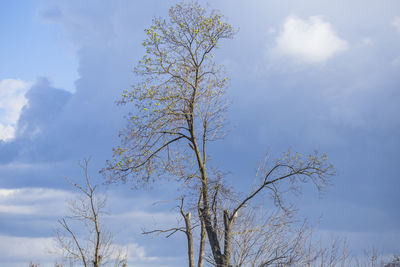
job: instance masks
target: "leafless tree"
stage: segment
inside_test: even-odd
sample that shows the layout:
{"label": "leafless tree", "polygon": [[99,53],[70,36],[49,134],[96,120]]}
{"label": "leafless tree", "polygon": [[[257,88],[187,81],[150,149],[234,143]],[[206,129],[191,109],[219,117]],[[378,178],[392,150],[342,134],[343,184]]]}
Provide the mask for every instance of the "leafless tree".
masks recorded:
{"label": "leafless tree", "polygon": [[257,183],[252,191],[240,195],[235,193],[231,185],[218,175],[219,171],[213,171],[207,149],[210,142],[226,135],[224,115],[228,104],[224,97],[227,81],[222,67],[215,62],[213,53],[223,39],[232,39],[235,31],[231,25],[225,22],[223,16],[216,10],[208,11],[195,2],[174,5],[170,10],[168,19],[155,18],[150,28],[146,29],[147,37],[143,43],[146,53],[135,69],[138,82],[131,90],[125,90],[120,104],[133,104],[133,111],[127,115],[127,125],[120,133],[122,145],[114,149],[113,160],[109,161],[104,171],[111,181],[125,181],[132,178],[138,186],[166,177],[181,182],[191,193],[197,196],[185,206],[181,205],[180,212],[185,222],[184,231],[188,238],[188,250],[189,266],[194,266],[193,235],[191,220],[198,219],[200,229],[198,266],[202,266],[204,261],[205,236],[214,262],[218,267],[227,267],[231,265],[235,226],[242,211],[267,191],[271,192],[276,204],[284,209],[283,193],[288,190],[299,190],[299,184],[311,181],[320,189],[327,185],[328,179],[334,172],[325,155],[313,154],[304,156],[297,153],[286,152],[281,159],[273,161],[269,158],[260,170]]}
{"label": "leafless tree", "polygon": [[372,246],[363,251],[363,255],[354,256],[348,247],[347,239],[341,240],[335,237],[328,245],[324,245],[320,241],[320,246],[310,245],[309,248],[309,253],[315,258],[307,264],[295,265],[296,266],[319,267],[395,267],[400,266],[400,258],[394,254],[391,260],[385,259],[384,254],[374,246]]}
{"label": "leafless tree", "polygon": [[233,231],[232,245],[231,250],[233,266],[250,266],[254,267],[261,266],[276,266],[280,265],[287,266],[299,266],[299,262],[304,260],[304,252],[310,233],[305,223],[301,224],[298,228],[295,227],[296,223],[294,220],[294,211],[290,210],[282,211],[276,210],[270,214],[264,214],[266,211],[261,208],[256,209],[246,208],[241,211],[235,224]]}
{"label": "leafless tree", "polygon": [[364,254],[363,257],[355,257],[354,260],[354,266],[359,267],[383,267],[386,265],[383,260],[382,255],[375,246],[371,246],[364,250]]}
{"label": "leafless tree", "polygon": [[394,254],[392,260],[391,258],[390,262],[386,263],[384,267],[400,267],[400,254]]}
{"label": "leafless tree", "polygon": [[[29,267],[38,267],[41,265],[38,263],[34,263],[30,262],[29,265]],[[54,265],[54,267],[63,267],[63,265],[56,262]]]}
{"label": "leafless tree", "polygon": [[121,266],[126,266],[126,256],[112,244],[112,236],[110,232],[104,229],[103,222],[103,217],[105,210],[106,198],[105,194],[98,192],[99,185],[93,185],[89,177],[88,170],[89,160],[85,160],[79,164],[84,172],[85,181],[84,184],[76,183],[67,178],[65,178],[78,192],[80,195],[69,203],[69,207],[70,215],[64,217],[58,220],[60,226],[56,231],[56,240],[59,251],[65,258],[75,262],[78,261],[86,267],[95,267],[106,266],[112,264],[116,267]]}

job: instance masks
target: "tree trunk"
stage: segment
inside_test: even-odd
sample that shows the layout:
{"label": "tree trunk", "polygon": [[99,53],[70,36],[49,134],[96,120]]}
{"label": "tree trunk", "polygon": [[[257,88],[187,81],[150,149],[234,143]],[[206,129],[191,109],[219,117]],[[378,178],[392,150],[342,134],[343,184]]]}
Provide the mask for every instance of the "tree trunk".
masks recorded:
{"label": "tree trunk", "polygon": [[187,237],[188,245],[188,251],[189,267],[194,267],[194,255],[193,240],[193,236],[191,226],[191,222],[190,220],[191,214],[190,212],[186,214],[185,214],[183,210],[181,210],[181,213],[184,218],[185,222],[186,231],[185,232]]}
{"label": "tree trunk", "polygon": [[205,248],[206,234],[204,221],[201,218],[201,207],[202,195],[200,191],[200,196],[198,204],[198,212],[200,220],[201,226],[200,239],[199,254],[198,263],[198,267],[203,267],[204,262]]}
{"label": "tree trunk", "polygon": [[231,247],[232,233],[232,229],[234,222],[236,218],[236,214],[234,214],[231,218],[229,215],[229,211],[225,210],[224,211],[223,215],[224,217],[224,250],[223,261],[224,261],[222,266],[227,267],[231,267],[230,261],[231,259]]}
{"label": "tree trunk", "polygon": [[189,118],[187,121],[191,136],[191,140],[196,157],[198,165],[201,175],[202,188],[203,200],[203,208],[201,214],[200,220],[204,222],[204,223],[208,238],[215,262],[216,262],[217,266],[223,266],[223,257],[220,246],[216,229],[212,226],[211,217],[211,213],[209,203],[209,195],[208,180],[205,165],[205,163],[202,158],[197,142],[194,132],[193,125],[193,119]]}
{"label": "tree trunk", "polygon": [[223,214],[224,218],[224,262],[225,266],[230,266],[230,262],[231,246],[230,241],[231,243],[231,222],[229,216],[229,214],[227,210],[224,210]]}

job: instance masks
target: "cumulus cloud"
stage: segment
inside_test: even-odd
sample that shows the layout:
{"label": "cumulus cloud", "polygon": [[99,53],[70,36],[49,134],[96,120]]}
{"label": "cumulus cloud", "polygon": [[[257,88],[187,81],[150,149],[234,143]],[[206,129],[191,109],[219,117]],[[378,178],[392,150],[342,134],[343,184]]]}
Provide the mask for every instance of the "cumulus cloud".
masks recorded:
{"label": "cumulus cloud", "polygon": [[399,33],[400,33],[400,16],[397,16],[393,19],[392,24],[395,28],[396,28]]}
{"label": "cumulus cloud", "polygon": [[26,93],[26,97],[28,100],[28,105],[23,107],[18,124],[17,135],[28,137],[32,137],[43,130],[47,125],[51,125],[56,120],[57,116],[61,112],[71,96],[69,92],[51,87],[49,81],[45,78],[40,78],[30,90]]}
{"label": "cumulus cloud", "polygon": [[143,262],[156,262],[160,260],[160,258],[156,257],[151,257],[147,255],[145,248],[136,243],[130,243],[126,245],[119,245],[115,244],[115,248],[116,247],[118,251],[127,251],[127,259],[129,263],[135,263],[135,267],[138,263]]}
{"label": "cumulus cloud", "polygon": [[0,123],[0,140],[4,140],[5,141],[9,140],[13,138],[15,134],[15,128],[13,126],[9,125],[4,125]]}
{"label": "cumulus cloud", "polygon": [[[37,82],[30,86],[23,89],[13,90],[19,93],[10,94],[10,88],[14,88],[10,84],[16,87],[15,83],[20,86],[16,88],[21,88],[24,83],[18,83],[12,82],[5,83],[7,91],[6,96],[14,95],[14,97],[8,97],[5,101],[1,100],[7,108],[7,110],[14,110],[3,121],[9,118],[9,126],[1,127],[3,135],[9,134],[7,139],[0,138],[0,162],[10,162],[23,155],[25,159],[42,157],[47,157],[54,158],[54,155],[49,156],[49,153],[53,153],[56,146],[50,143],[60,135],[60,133],[55,134],[51,132],[55,126],[60,116],[72,94],[64,90],[57,89],[52,87],[46,78],[40,78]],[[12,104],[5,102],[10,99],[14,99],[16,104]],[[44,146],[46,148],[38,151]],[[0,124],[3,122],[0,118]]]}
{"label": "cumulus cloud", "polygon": [[17,122],[19,118],[23,107],[26,105],[27,101],[25,94],[28,90],[30,86],[30,83],[22,80],[14,79],[5,79],[0,81],[0,140],[6,141],[14,138],[15,134],[15,127]]}
{"label": "cumulus cloud", "polygon": [[307,63],[320,63],[328,60],[338,53],[347,49],[348,45],[346,41],[337,36],[330,23],[323,20],[323,18],[319,16],[312,16],[305,20],[292,16],[288,16],[285,21],[282,30],[277,37],[276,42],[276,49],[281,54],[293,57],[298,60]]}

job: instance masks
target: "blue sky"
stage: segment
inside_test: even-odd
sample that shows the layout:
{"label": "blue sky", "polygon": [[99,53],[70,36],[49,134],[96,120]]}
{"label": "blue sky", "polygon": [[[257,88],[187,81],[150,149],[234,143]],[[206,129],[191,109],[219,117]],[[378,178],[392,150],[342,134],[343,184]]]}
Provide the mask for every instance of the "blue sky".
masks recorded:
{"label": "blue sky", "polygon": [[[209,6],[219,9],[233,26],[239,29],[235,38],[222,44],[216,55],[218,61],[224,64],[231,80],[227,96],[232,102],[228,115],[231,133],[225,140],[214,143],[211,149],[215,163],[231,173],[229,178],[235,186],[245,188],[253,181],[256,168],[266,151],[275,156],[289,148],[301,152],[317,150],[327,153],[338,173],[328,191],[320,199],[315,191],[307,187],[298,202],[300,214],[315,223],[323,216],[317,231],[325,236],[348,236],[349,246],[357,252],[369,245],[374,245],[389,254],[400,251],[399,168],[400,150],[400,3],[394,0],[376,1],[321,1],[317,0],[295,1],[234,1],[213,1]],[[26,266],[30,260],[51,264],[56,256],[48,254],[57,219],[65,213],[66,199],[74,197],[74,193],[62,177],[67,176],[77,180],[81,176],[78,160],[92,155],[91,173],[100,182],[97,172],[112,155],[111,149],[118,143],[118,132],[124,125],[123,115],[130,109],[114,105],[123,91],[136,81],[132,69],[143,53],[144,30],[155,16],[165,16],[173,1],[1,1],[0,31],[2,35],[0,54],[0,249],[2,266]],[[170,212],[170,206],[153,206],[154,202],[166,199],[174,192],[173,186],[155,184],[150,191],[133,191],[128,184],[108,188],[111,217],[107,221],[116,236],[116,244],[129,246],[131,264],[135,266],[175,266],[185,260],[183,236],[172,239],[146,237],[140,234],[142,226],[152,224],[168,225],[175,222],[175,215]]]}

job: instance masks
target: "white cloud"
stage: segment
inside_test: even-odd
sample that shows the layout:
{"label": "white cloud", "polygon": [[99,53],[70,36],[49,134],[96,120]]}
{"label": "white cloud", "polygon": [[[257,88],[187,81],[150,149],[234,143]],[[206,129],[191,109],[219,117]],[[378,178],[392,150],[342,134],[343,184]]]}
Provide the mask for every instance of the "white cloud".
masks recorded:
{"label": "white cloud", "polygon": [[33,201],[40,201],[38,200],[45,201],[43,200],[49,201],[49,200],[53,201],[56,199],[64,199],[67,197],[72,197],[73,195],[67,191],[47,188],[35,188],[25,187],[27,188],[8,189],[0,188],[0,201],[5,200],[11,201],[26,202],[30,203]]}
{"label": "white cloud", "polygon": [[305,20],[292,16],[288,16],[284,22],[283,29],[279,34],[276,40],[276,48],[279,53],[293,57],[298,60],[307,63],[320,63],[326,61],[334,56],[334,55],[347,49],[348,45],[346,41],[338,37],[334,31],[330,23],[326,22],[319,16],[312,16]]}
{"label": "white cloud", "polygon": [[61,215],[65,213],[67,199],[72,199],[74,195],[66,191],[43,188],[29,188],[7,189],[0,188],[0,213],[24,215]]}
{"label": "white cloud", "polygon": [[0,251],[2,256],[0,260],[0,263],[8,261],[12,262],[17,260],[20,261],[25,261],[26,267],[30,261],[39,261],[42,263],[55,259],[54,255],[52,255],[48,252],[50,248],[54,247],[54,239],[50,237],[46,238],[19,237],[12,236],[8,236],[0,235]]}
{"label": "white cloud", "polygon": [[[54,237],[18,237],[14,236],[0,235],[0,252],[2,256],[0,258],[0,265],[3,266],[17,267],[22,266],[28,266],[29,262],[40,263],[40,266],[54,266],[54,262],[63,262],[56,248],[57,246]],[[128,265],[141,266],[159,266],[164,263],[167,263],[173,259],[162,257],[148,257],[144,247],[141,246],[136,243],[130,243],[125,245],[118,244],[114,244],[116,249],[114,257],[117,256],[117,250],[121,251],[122,253],[127,252]],[[175,266],[167,264],[161,266]],[[106,266],[113,266],[110,264]]]}
{"label": "white cloud", "polygon": [[115,245],[115,247],[121,251],[127,250],[127,259],[129,262],[133,262],[142,261],[150,262],[154,261],[158,259],[157,257],[150,257],[146,255],[146,253],[145,248],[141,246],[136,243],[128,243],[130,244],[124,246],[122,245]]}
{"label": "white cloud", "polygon": [[13,126],[9,125],[4,125],[0,123],[0,140],[4,140],[5,141],[13,138],[15,134],[15,128]]}
{"label": "white cloud", "polygon": [[0,213],[17,214],[21,215],[24,214],[24,215],[33,214],[37,213],[37,212],[32,206],[24,205],[1,205],[0,203]]}
{"label": "white cloud", "polygon": [[[68,200],[78,197],[77,195],[68,191],[46,188],[31,188],[28,187],[12,189],[0,188],[0,215],[6,219],[8,215],[28,215],[32,223],[42,215],[61,216],[68,214],[67,208]],[[6,235],[0,235],[0,266],[11,266],[9,267],[27,266],[30,261],[36,263],[40,262],[40,266],[53,266],[55,261],[60,260],[56,253],[56,248],[53,237],[22,237],[10,236]],[[115,242],[116,251],[127,252],[128,265],[148,267],[152,266],[177,266],[172,263],[177,259],[171,258],[149,256],[145,247],[133,242],[122,244]],[[124,213],[120,215],[111,215],[109,220],[138,220],[145,221],[152,225],[152,220],[163,222],[175,219],[175,216],[165,213],[158,212],[152,214],[144,211],[136,211]],[[40,221],[42,224],[49,220],[55,223],[56,218],[48,218],[43,221],[43,217]],[[131,228],[132,226],[132,221],[128,221]],[[110,194],[111,198],[114,194]]]}
{"label": "white cloud", "polygon": [[27,103],[27,99],[25,98],[25,94],[28,90],[30,86],[30,83],[21,80],[13,79],[5,79],[0,81],[0,140],[9,140],[13,138],[15,133],[15,126],[17,122],[21,112],[23,106]]}
{"label": "white cloud", "polygon": [[397,16],[393,19],[392,24],[395,28],[396,28],[399,33],[400,33],[400,16]]}

